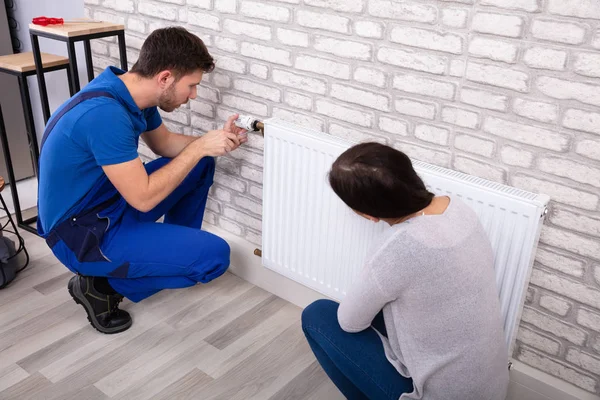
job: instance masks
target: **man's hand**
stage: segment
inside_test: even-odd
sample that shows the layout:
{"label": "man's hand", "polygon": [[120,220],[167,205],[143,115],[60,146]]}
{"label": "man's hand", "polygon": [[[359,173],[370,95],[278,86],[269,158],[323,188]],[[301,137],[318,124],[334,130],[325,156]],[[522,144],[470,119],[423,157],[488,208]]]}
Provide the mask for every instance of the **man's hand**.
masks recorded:
{"label": "man's hand", "polygon": [[234,134],[238,137],[239,143],[236,147],[231,150],[232,151],[234,150],[242,144],[247,142],[247,130],[236,126],[234,122],[239,116],[239,114],[235,114],[230,116],[224,125],[223,130]]}
{"label": "man's hand", "polygon": [[198,146],[203,156],[210,156],[215,157],[224,155],[240,146],[240,140],[236,134],[222,130],[214,130],[208,132],[196,140],[192,145]]}

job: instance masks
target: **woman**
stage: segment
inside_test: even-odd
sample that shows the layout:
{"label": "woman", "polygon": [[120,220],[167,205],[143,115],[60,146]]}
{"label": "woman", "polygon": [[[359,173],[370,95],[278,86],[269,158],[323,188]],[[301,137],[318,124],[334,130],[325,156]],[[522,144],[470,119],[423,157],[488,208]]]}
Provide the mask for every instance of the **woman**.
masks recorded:
{"label": "woman", "polygon": [[376,143],[363,143],[348,149],[334,162],[329,178],[330,184],[336,194],[359,215],[374,222],[383,221],[392,226],[373,248],[362,270],[340,305],[330,300],[318,300],[305,309],[302,316],[303,330],[312,349],[326,373],[348,399],[501,400],[505,400],[508,383],[508,351],[506,347],[493,266],[493,253],[486,234],[474,212],[457,197],[436,196],[428,191],[405,154],[390,147]]}

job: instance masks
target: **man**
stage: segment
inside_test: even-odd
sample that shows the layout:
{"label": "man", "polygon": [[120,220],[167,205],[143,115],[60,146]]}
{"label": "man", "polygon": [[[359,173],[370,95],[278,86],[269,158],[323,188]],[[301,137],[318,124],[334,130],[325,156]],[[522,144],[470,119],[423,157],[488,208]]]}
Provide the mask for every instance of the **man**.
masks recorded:
{"label": "man", "polygon": [[[38,209],[38,230],[59,260],[76,274],[68,283],[68,290],[76,302],[84,307],[94,328],[104,333],[116,333],[128,329],[132,323],[131,315],[117,307],[123,297],[138,302],[166,288],[181,288],[208,282],[222,275],[228,267],[230,248],[224,240],[200,229],[209,188],[213,181],[215,157],[231,152],[246,141],[246,131],[234,126],[235,115],[230,117],[222,130],[210,131],[198,138],[171,133],[163,124],[157,106],[168,113],[195,97],[203,74],[213,71],[214,63],[203,41],[183,28],[172,27],[154,31],[143,44],[138,61],[128,73],[111,66],[59,108],[49,121],[41,143]],[[137,149],[140,136],[153,151],[163,157],[144,165],[139,159]],[[164,215],[164,224],[155,222]]]}

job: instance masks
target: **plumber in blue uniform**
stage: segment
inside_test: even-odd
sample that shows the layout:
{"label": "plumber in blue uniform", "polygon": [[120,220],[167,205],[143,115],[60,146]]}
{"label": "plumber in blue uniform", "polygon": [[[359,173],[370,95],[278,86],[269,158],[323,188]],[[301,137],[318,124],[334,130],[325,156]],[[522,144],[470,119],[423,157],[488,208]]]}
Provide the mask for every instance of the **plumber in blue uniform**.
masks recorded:
{"label": "plumber in blue uniform", "polygon": [[[38,231],[59,260],[75,274],[68,283],[68,289],[75,302],[83,306],[93,327],[104,333],[122,332],[132,325],[131,315],[117,306],[124,297],[138,302],[164,289],[183,288],[210,281],[222,275],[229,266],[230,248],[224,240],[201,229],[208,191],[213,181],[215,166],[214,158],[235,150],[247,140],[246,131],[235,126],[233,122],[238,116],[232,115],[221,130],[210,131],[199,138],[172,133],[163,124],[158,108],[169,113],[197,96],[197,86],[205,74],[212,71],[215,65],[203,41],[179,26],[153,31],[143,44],[138,60],[128,73],[111,66],[57,109],[48,122],[42,141],[40,164],[38,203]],[[145,165],[137,155],[140,136],[150,149],[161,157]],[[164,223],[155,222],[164,215]]]}

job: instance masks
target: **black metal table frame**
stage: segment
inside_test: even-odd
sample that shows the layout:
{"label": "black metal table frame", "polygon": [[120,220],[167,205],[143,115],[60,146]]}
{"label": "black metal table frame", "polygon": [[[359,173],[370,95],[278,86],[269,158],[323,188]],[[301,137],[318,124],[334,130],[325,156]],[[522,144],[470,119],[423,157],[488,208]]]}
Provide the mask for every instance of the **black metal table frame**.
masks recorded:
{"label": "black metal table frame", "polygon": [[[39,161],[39,149],[32,108],[27,77],[36,75],[37,71],[33,70],[24,72],[16,71],[0,67],[0,73],[6,73],[17,77],[19,84],[22,104],[24,113],[26,128],[30,150],[34,167],[35,176],[39,177],[38,171]],[[0,112],[0,140],[2,144],[4,154],[8,177],[11,187],[11,192],[18,226],[32,233],[37,234],[37,231],[28,225],[37,221],[37,216],[23,220],[12,161],[6,129]],[[62,64],[56,66],[43,68],[42,74],[59,70],[66,69],[67,75],[70,74],[70,64]]]}
{"label": "black metal table frame", "polygon": [[[34,59],[37,71],[41,72],[42,62],[38,37],[44,37],[68,43],[67,44],[69,64],[69,87],[71,96],[80,91],[80,86],[75,47],[75,43],[83,40],[85,53],[88,81],[94,80],[94,74],[90,40],[95,39],[114,36],[118,37],[119,52],[121,69],[125,71],[128,69],[124,29],[82,35],[70,37],[53,34],[33,29],[30,29],[30,34]],[[45,123],[47,123],[50,117],[50,111],[45,80],[43,74],[38,73],[37,75],[42,107]]]}

